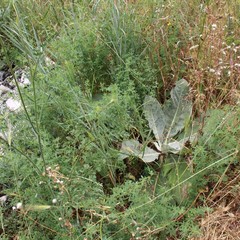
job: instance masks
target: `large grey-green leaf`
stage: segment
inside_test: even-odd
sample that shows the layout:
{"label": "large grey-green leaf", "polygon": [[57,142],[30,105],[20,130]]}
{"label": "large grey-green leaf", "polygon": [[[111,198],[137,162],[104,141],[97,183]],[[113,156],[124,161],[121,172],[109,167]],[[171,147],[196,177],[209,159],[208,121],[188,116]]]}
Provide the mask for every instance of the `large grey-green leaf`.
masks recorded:
{"label": "large grey-green leaf", "polygon": [[166,145],[164,145],[164,147],[163,152],[167,152],[165,153],[170,152],[176,154],[180,152],[183,148],[184,146],[184,142],[178,141],[172,141],[174,142],[170,142]]}
{"label": "large grey-green leaf", "polygon": [[[187,99],[189,92],[189,87],[187,81],[182,78],[171,91],[171,99],[166,102],[163,107],[156,99],[149,96],[146,97],[144,103],[144,112],[145,116],[148,121],[150,129],[152,129],[156,139],[153,143],[158,150],[165,153],[169,152],[176,153],[180,152],[184,147],[186,141],[190,140],[195,140],[191,133],[190,136],[186,138],[180,138],[180,140],[178,141],[171,138],[184,128],[187,122],[190,118],[192,111],[192,102]],[[159,153],[152,149],[148,147],[143,145],[135,140],[123,141],[120,156],[121,158],[125,158],[130,155],[136,156],[140,158],[145,162],[151,162],[155,160],[159,157]]]}
{"label": "large grey-green leaf", "polygon": [[145,98],[144,105],[144,113],[147,120],[148,120],[149,126],[153,131],[154,134],[157,141],[161,148],[161,144],[163,141],[163,135],[166,124],[166,120],[161,106],[159,102],[154,98],[150,96],[146,96]]}
{"label": "large grey-green leaf", "polygon": [[161,152],[165,153],[170,152],[175,154],[179,153],[182,149],[184,149],[186,142],[189,141],[191,143],[193,143],[197,141],[197,133],[187,136],[178,141],[176,140],[170,141],[165,144],[162,145]]}
{"label": "large grey-green leaf", "polygon": [[147,163],[155,161],[157,158],[158,160],[159,153],[152,149],[146,146],[145,146],[137,141],[138,140],[127,140],[122,142],[122,144],[120,152],[120,158],[123,159],[129,156],[135,156],[142,159],[143,161]]}
{"label": "large grey-green leaf", "polygon": [[165,142],[175,135],[184,128],[185,123],[188,121],[191,115],[192,111],[192,103],[191,101],[187,99],[189,91],[189,86],[188,82],[184,79],[182,79],[177,82],[176,81],[176,85],[171,91],[171,99],[167,101],[164,105],[163,110],[165,116],[166,122],[165,130],[164,135],[166,136],[165,138]]}

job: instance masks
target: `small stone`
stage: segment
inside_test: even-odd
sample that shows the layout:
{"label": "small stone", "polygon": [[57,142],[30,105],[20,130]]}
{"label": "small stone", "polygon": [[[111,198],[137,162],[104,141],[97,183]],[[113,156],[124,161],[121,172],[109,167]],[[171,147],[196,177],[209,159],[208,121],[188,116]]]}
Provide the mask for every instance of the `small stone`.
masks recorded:
{"label": "small stone", "polygon": [[9,110],[15,112],[13,111],[18,111],[20,109],[21,105],[22,104],[18,101],[13,99],[14,98],[10,98],[6,101],[6,105]]}
{"label": "small stone", "polygon": [[5,196],[0,197],[0,204],[3,205],[7,200],[7,195],[3,195]]}
{"label": "small stone", "polygon": [[19,209],[23,208],[21,207],[23,206],[21,202],[20,202],[16,204],[16,208]]}
{"label": "small stone", "polygon": [[8,92],[12,92],[13,91],[9,88],[2,85],[0,85],[0,97],[3,93],[4,94]]}

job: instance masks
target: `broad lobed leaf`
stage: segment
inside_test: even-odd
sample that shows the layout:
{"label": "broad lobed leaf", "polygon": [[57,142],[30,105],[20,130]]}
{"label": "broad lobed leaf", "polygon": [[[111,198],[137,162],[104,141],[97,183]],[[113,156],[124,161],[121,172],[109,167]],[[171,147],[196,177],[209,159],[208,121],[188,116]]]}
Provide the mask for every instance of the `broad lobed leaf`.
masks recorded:
{"label": "broad lobed leaf", "polygon": [[175,87],[171,90],[171,99],[164,104],[163,111],[165,116],[166,122],[165,132],[164,133],[166,138],[165,141],[166,141],[177,134],[177,133],[183,129],[186,123],[189,119],[192,113],[192,102],[189,100],[187,98],[189,91],[189,86],[188,82],[184,79],[182,79],[177,82]]}
{"label": "broad lobed leaf", "polygon": [[[181,139],[179,141],[172,139],[177,133],[183,129],[186,123],[190,118],[192,111],[192,102],[187,99],[189,91],[189,83],[184,79],[182,79],[177,82],[175,87],[171,91],[171,99],[167,101],[163,106],[154,98],[150,96],[145,96],[144,107],[144,112],[145,116],[148,121],[150,129],[152,130],[156,139],[154,143],[155,147],[160,151],[165,153],[170,152],[175,154],[181,151],[184,147],[186,141],[196,139],[192,136]],[[145,162],[151,162],[157,159],[159,155],[159,153],[152,149],[148,147],[143,145],[136,140],[127,140],[122,143],[121,152],[121,158],[125,158],[130,155],[135,156],[141,158]]]}
{"label": "broad lobed leaf", "polygon": [[148,120],[149,126],[152,129],[156,139],[159,143],[163,142],[163,135],[166,124],[166,120],[161,106],[159,102],[154,98],[150,96],[146,96],[144,103],[144,113],[147,120]]}
{"label": "broad lobed leaf", "polygon": [[123,159],[129,156],[134,156],[140,158],[145,162],[147,163],[155,161],[157,158],[158,160],[159,153],[152,149],[146,146],[145,146],[137,141],[132,139],[133,140],[129,140],[123,141],[122,146],[120,152],[120,158]]}

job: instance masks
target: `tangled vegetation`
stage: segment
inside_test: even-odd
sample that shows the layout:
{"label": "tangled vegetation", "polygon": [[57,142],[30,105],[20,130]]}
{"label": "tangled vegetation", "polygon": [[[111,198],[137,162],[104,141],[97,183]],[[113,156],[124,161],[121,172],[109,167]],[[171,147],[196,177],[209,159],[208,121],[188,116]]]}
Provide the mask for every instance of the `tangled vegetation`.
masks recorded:
{"label": "tangled vegetation", "polygon": [[[18,112],[1,109],[0,116],[0,239],[57,239],[123,239],[139,240],[150,239],[239,239],[240,233],[236,230],[240,223],[239,202],[239,189],[240,157],[239,153],[240,121],[240,41],[240,2],[233,0],[226,1],[196,0],[185,1],[175,0],[84,0],[80,1],[38,0],[3,0],[0,4],[0,70],[12,78],[17,90],[22,109]],[[20,88],[15,72],[24,68],[32,85],[25,88]],[[224,231],[217,231],[224,221]],[[0,98],[7,94],[0,90]]]}

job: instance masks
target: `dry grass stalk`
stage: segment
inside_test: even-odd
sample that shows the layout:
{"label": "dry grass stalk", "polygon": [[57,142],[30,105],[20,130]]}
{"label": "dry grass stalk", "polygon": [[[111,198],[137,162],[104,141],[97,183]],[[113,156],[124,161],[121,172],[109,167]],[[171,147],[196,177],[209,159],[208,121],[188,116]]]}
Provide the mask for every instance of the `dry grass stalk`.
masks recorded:
{"label": "dry grass stalk", "polygon": [[207,199],[206,205],[214,209],[213,212],[207,213],[205,217],[200,220],[200,224],[202,232],[202,236],[201,237],[190,239],[193,240],[236,240],[240,239],[240,187],[239,183],[240,177],[239,171],[234,179],[229,182],[226,186],[219,186]]}
{"label": "dry grass stalk", "polygon": [[238,38],[238,32],[235,28],[237,19],[233,11],[233,6],[224,1],[218,0],[220,1],[212,1],[212,3],[204,9],[206,16],[203,31],[201,35],[193,39],[186,55],[190,56],[191,62],[189,62],[188,70],[189,74],[188,77],[194,89],[195,103],[197,109],[204,109],[208,108],[210,103],[216,103],[217,107],[224,103],[234,103],[238,100],[238,96],[240,88],[240,63],[239,65],[240,57],[240,45],[234,39]]}

